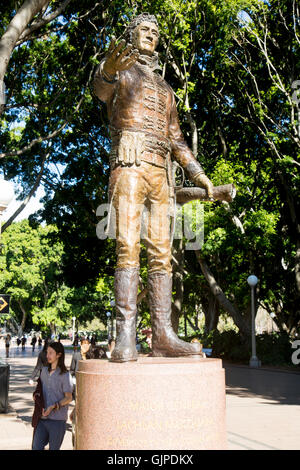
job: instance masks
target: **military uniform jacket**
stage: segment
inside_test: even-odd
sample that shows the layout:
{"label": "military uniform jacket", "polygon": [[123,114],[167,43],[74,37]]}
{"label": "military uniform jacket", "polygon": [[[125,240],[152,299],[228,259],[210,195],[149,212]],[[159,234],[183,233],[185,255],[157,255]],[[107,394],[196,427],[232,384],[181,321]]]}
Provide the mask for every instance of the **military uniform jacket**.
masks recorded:
{"label": "military uniform jacket", "polygon": [[136,132],[144,134],[146,141],[142,153],[152,153],[165,157],[169,150],[172,158],[176,160],[185,170],[190,179],[203,170],[186,143],[180,129],[174,94],[171,88],[161,76],[147,65],[137,62],[128,70],[119,72],[113,82],[108,82],[103,76],[102,71],[103,61],[96,71],[93,85],[96,96],[107,105],[113,147],[118,147],[118,139],[123,131]]}

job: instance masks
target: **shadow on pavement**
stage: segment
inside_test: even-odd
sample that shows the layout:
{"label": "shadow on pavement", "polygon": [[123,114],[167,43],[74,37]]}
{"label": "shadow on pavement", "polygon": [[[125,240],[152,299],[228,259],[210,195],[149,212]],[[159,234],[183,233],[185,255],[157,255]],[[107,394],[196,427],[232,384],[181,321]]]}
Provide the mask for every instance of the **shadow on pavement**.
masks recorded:
{"label": "shadow on pavement", "polygon": [[300,374],[290,373],[278,370],[254,369],[247,367],[235,366],[223,364],[225,370],[226,392],[229,395],[234,395],[242,397],[250,397],[257,396],[265,400],[271,400],[273,404],[299,405],[300,405]]}

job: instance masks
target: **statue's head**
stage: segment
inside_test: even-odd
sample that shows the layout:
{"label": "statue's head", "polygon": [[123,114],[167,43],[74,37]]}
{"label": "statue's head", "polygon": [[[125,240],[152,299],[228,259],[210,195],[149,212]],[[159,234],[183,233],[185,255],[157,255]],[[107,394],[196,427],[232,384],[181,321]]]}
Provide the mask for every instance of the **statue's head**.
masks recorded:
{"label": "statue's head", "polygon": [[130,42],[138,49],[140,53],[151,56],[154,52],[158,44],[159,40],[159,30],[157,21],[155,16],[148,13],[144,13],[135,17],[131,22],[127,28],[126,33]]}

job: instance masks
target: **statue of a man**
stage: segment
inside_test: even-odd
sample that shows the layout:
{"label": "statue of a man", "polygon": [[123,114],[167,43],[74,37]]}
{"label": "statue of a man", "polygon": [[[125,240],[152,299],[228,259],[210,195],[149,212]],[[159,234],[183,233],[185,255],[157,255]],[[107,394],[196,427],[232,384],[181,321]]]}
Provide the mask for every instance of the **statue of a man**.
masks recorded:
{"label": "statue of a man", "polygon": [[159,41],[159,31],[157,21],[154,16],[145,13],[134,18],[127,29],[128,44],[124,39],[117,45],[113,38],[106,57],[98,67],[94,80],[94,92],[107,105],[112,143],[110,158],[110,169],[109,197],[116,215],[116,235],[117,267],[115,273],[115,299],[117,330],[116,345],[111,356],[111,361],[118,362],[137,360],[136,341],[136,320],[139,277],[140,236],[142,215],[141,206],[149,209],[149,224],[147,233],[144,239],[147,250],[148,264],[148,291],[152,328],[152,355],[173,357],[201,354],[201,345],[197,343],[187,343],[179,339],[171,327],[172,284],[171,247],[169,224],[169,200],[175,195],[172,183],[171,160],[177,161],[184,169],[189,179],[197,185],[207,189],[208,197],[213,198],[213,186],[184,140],[179,124],[174,94],[171,88],[159,74],[158,60],[155,51]]}

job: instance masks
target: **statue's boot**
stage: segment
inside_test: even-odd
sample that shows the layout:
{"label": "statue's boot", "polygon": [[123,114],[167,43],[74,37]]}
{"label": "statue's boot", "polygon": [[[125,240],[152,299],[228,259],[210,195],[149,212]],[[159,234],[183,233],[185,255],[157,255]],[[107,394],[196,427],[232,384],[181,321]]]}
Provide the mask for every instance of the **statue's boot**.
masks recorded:
{"label": "statue's boot", "polygon": [[114,288],[115,292],[116,322],[116,344],[110,359],[111,362],[124,362],[137,360],[136,341],[136,320],[137,304],[136,306],[139,277],[139,268],[117,268],[115,272]]}
{"label": "statue's boot", "polygon": [[152,356],[176,357],[194,355],[202,356],[202,345],[199,343],[188,343],[178,338],[172,327],[171,319],[172,293],[172,276],[164,272],[149,273],[148,280],[148,288],[149,302],[152,324]]}

